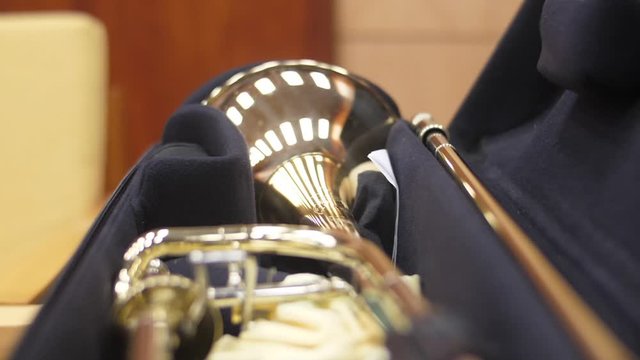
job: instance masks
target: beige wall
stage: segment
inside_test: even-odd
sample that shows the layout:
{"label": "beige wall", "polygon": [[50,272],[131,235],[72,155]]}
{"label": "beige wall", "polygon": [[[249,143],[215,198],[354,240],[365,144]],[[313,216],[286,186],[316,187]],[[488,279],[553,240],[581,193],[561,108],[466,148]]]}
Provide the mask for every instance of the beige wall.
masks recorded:
{"label": "beige wall", "polygon": [[391,94],[398,103],[404,116],[410,118],[415,112],[426,111],[432,113],[439,122],[448,123],[452,117],[493,50],[503,32],[519,7],[522,0],[337,0],[336,5],[336,63],[377,83]]}
{"label": "beige wall", "polygon": [[3,232],[0,241],[0,252],[4,258],[0,265],[0,304],[24,304],[37,300],[72,254],[94,216],[96,206],[103,198],[105,119],[107,71],[106,67],[107,41],[103,26],[95,19],[80,13],[62,13],[0,13],[0,100],[0,162],[2,166],[2,185],[0,189],[0,228]]}

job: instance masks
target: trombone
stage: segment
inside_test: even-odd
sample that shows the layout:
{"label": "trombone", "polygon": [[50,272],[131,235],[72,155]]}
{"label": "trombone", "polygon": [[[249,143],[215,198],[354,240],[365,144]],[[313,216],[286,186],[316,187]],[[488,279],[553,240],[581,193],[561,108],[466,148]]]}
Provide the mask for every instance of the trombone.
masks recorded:
{"label": "trombone", "polygon": [[[319,297],[362,290],[359,304],[370,311],[384,327],[398,332],[408,331],[413,317],[433,316],[432,307],[423,299],[412,294],[401,280],[390,261],[374,245],[359,237],[348,207],[355,195],[348,181],[358,171],[371,150],[383,147],[388,129],[400,116],[395,106],[373,84],[338,67],[309,60],[296,60],[265,63],[239,73],[217,88],[201,104],[223,111],[244,136],[247,143],[249,160],[256,182],[259,213],[263,222],[304,223],[317,229],[275,225],[253,225],[210,228],[162,229],[139,238],[125,254],[125,265],[119,273],[116,285],[116,311],[119,322],[136,334],[157,333],[160,341],[146,341],[157,356],[169,358],[180,342],[180,334],[193,335],[207,312],[207,303],[231,307],[244,324],[258,307],[293,298],[302,292],[271,284],[265,287],[256,284],[257,254],[268,254],[294,256],[333,263],[350,269],[359,285],[342,280],[311,284],[305,290]],[[427,115],[418,115],[411,121],[417,135],[466,193],[514,257],[585,356],[591,359],[632,359],[633,355],[582,300],[473,174],[446,138],[446,132]],[[226,262],[237,280],[240,267],[245,280],[232,282],[224,289],[209,289],[202,265]],[[166,273],[161,265],[153,265],[163,256],[189,256],[197,271],[194,280]],[[451,354],[458,354],[460,349],[453,349]]]}

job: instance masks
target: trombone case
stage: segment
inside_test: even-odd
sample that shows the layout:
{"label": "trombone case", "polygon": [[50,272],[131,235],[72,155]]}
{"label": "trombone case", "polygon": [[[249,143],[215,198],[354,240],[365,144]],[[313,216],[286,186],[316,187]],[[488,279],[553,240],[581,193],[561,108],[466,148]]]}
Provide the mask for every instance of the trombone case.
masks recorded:
{"label": "trombone case", "polygon": [[[526,0],[449,127],[450,137],[474,172],[580,295],[630,349],[640,355],[640,245],[634,235],[640,233],[640,200],[637,188],[640,183],[640,104],[639,27],[640,11],[634,1],[606,1]],[[464,329],[465,346],[482,357],[492,359],[581,359],[582,355],[519,266],[466,195],[403,121],[392,126],[386,144],[399,187],[398,198],[393,187],[378,173],[366,173],[361,180],[353,212],[362,233],[390,253],[393,241],[397,201],[398,230],[397,265],[405,274],[420,274],[423,294],[455,320],[416,324],[410,335],[389,335],[388,344],[395,359],[422,358],[438,347],[460,328]],[[121,182],[48,295],[45,304],[15,352],[13,359],[67,358],[72,359],[112,359],[125,357],[125,340],[113,323],[113,284],[125,250],[137,236],[157,227],[256,223],[253,179],[243,138],[220,111],[199,105],[209,92],[241,69],[235,69],[210,81],[188,98],[168,121],[161,141],[144,155]],[[608,56],[577,56],[601,46]],[[558,19],[568,15],[577,29],[566,30]],[[567,56],[557,56],[557,49],[564,49]],[[172,266],[185,267],[177,261]]]}

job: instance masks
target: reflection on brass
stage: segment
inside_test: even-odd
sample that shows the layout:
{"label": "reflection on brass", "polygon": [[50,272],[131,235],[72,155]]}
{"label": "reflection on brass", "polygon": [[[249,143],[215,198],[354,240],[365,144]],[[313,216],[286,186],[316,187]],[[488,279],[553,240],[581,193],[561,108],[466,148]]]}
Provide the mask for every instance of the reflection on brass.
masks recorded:
{"label": "reflection on brass", "polygon": [[429,114],[417,114],[412,121],[415,130],[421,140],[471,199],[504,244],[511,252],[543,298],[562,323],[587,358],[594,359],[631,359],[635,357],[579,296],[563,276],[559,273],[530,239],[475,176],[447,138],[443,127],[433,121]]}
{"label": "reflection on brass", "polygon": [[[134,351],[153,354],[150,358],[170,358],[180,342],[178,334],[192,334],[204,315],[206,303],[215,308],[232,307],[240,323],[246,324],[255,311],[271,308],[280,303],[304,298],[313,299],[329,298],[339,294],[352,296],[361,307],[373,315],[385,329],[403,333],[409,330],[412,319],[427,315],[429,308],[425,300],[410,290],[390,261],[378,247],[363,239],[341,231],[329,232],[302,226],[282,225],[237,225],[239,226],[160,229],[146,234],[133,243],[124,255],[125,264],[119,272],[115,288],[117,321],[136,337],[146,334],[156,341],[143,341],[144,346],[135,342]],[[281,286],[276,283],[257,285],[257,257],[263,255],[287,256],[325,261],[351,270],[350,280],[331,278],[325,281],[293,286]],[[154,263],[161,258],[188,256],[194,266],[195,279],[165,273],[157,273]],[[204,265],[217,263],[227,265],[229,271],[227,287],[210,288]]]}
{"label": "reflection on brass", "polygon": [[397,110],[371,83],[338,67],[309,60],[296,60],[265,63],[234,76],[223,85],[213,90],[210,97],[202,103],[219,109],[237,126],[247,142],[249,155],[255,178],[266,190],[259,195],[259,212],[265,221],[301,223],[328,229],[340,229],[356,234],[352,218],[347,208],[354,194],[338,195],[338,189],[350,170],[366,160],[366,155],[371,151],[384,146],[384,134],[392,122],[399,118]]}

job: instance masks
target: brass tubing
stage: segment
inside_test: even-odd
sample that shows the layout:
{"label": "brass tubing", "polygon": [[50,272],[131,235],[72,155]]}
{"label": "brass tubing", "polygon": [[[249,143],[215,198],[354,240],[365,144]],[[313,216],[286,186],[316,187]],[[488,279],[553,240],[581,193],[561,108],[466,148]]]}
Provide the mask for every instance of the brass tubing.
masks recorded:
{"label": "brass tubing", "polygon": [[[140,237],[125,254],[125,266],[120,270],[116,287],[116,307],[121,308],[129,302],[132,292],[131,288],[145,279],[145,272],[152,259],[161,258],[165,256],[183,256],[195,251],[243,250],[255,255],[270,254],[320,260],[342,265],[353,270],[383,298],[394,297],[400,313],[390,319],[397,331],[407,330],[411,319],[428,315],[430,307],[426,300],[412,292],[401,279],[401,275],[380,249],[366,240],[342,231],[325,232],[302,226],[268,225],[236,225],[238,226],[158,229]],[[395,309],[389,308],[389,313],[395,313]]]}
{"label": "brass tubing", "polygon": [[377,135],[400,116],[396,107],[370,82],[336,66],[311,60],[286,60],[267,62],[237,73],[212,91],[202,104],[223,112],[243,136],[247,146],[254,179],[259,184],[257,196],[258,213],[265,221],[300,223],[317,226],[324,229],[339,229],[358,236],[355,221],[346,204],[353,202],[356,193],[347,191],[340,192],[340,184],[346,184],[347,174],[361,164],[367,161],[356,153],[379,148]]}
{"label": "brass tubing", "polygon": [[139,360],[168,360],[172,359],[172,350],[168,344],[170,344],[170,331],[166,323],[154,319],[154,315],[150,311],[140,315],[139,324],[136,328],[132,336],[132,345],[129,351],[128,358]]}
{"label": "brass tubing", "polygon": [[453,178],[471,199],[483,216],[515,258],[540,294],[575,342],[585,357],[592,359],[636,359],[634,355],[613,333],[581,298],[564,278],[475,176],[447,138],[442,128],[431,124],[427,130],[423,124],[416,129],[424,143]]}

